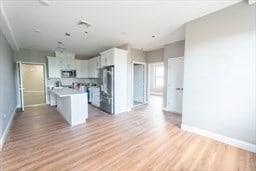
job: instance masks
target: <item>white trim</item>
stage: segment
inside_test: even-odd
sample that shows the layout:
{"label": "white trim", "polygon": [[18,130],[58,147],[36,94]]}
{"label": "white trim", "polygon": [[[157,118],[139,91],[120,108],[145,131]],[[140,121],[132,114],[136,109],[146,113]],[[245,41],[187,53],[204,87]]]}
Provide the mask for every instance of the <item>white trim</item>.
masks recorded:
{"label": "white trim", "polygon": [[164,111],[168,111],[169,110],[165,107],[162,107],[163,112]]}
{"label": "white trim", "polygon": [[224,143],[227,144],[240,148],[244,150],[250,151],[251,152],[256,153],[256,145],[232,138],[222,135],[209,131],[201,129],[191,126],[183,124],[182,123],[181,128],[182,130],[191,132],[197,134],[213,139]]}
{"label": "white trim", "polygon": [[0,20],[2,20],[0,26],[3,33],[13,49],[15,50],[19,50],[19,47],[15,38],[14,33],[7,16],[4,9],[3,5],[3,1],[1,0],[0,1]]}
{"label": "white trim", "polygon": [[16,113],[17,105],[16,107],[12,113],[7,125],[4,131],[3,130],[3,134],[1,138],[0,139],[0,151],[1,151],[3,147],[7,136],[11,127],[13,120],[14,117]]}
{"label": "white trim", "polygon": [[150,92],[150,96],[151,95],[163,96],[163,93],[159,92]]}
{"label": "white trim", "polygon": [[248,4],[251,5],[255,3],[256,3],[256,0],[248,0]]}
{"label": "white trim", "polygon": [[[183,59],[183,66],[184,64],[184,56],[182,57],[178,57],[168,58],[167,63],[168,63],[167,66],[167,76],[165,77],[166,79],[166,84],[167,82],[166,87],[166,105],[167,111],[175,113],[181,114],[180,112],[172,111],[170,110],[169,101],[168,95],[170,90],[169,87],[170,83],[170,79],[168,78],[170,78],[169,74],[170,62],[172,59]],[[183,74],[183,85],[184,83],[184,72]],[[182,107],[183,105],[183,100],[182,102]],[[182,93],[182,97],[183,99],[183,95]],[[184,71],[184,68],[183,69]]]}
{"label": "white trim", "polygon": [[23,106],[26,107],[34,107],[48,105],[44,103],[45,104],[38,104]]}
{"label": "white trim", "polygon": [[164,107],[162,109],[163,111],[172,113],[181,115],[183,114],[178,112],[172,111],[171,112],[168,108]]}
{"label": "white trim", "polygon": [[131,77],[132,77],[131,81],[132,87],[131,96],[132,94],[131,99],[131,107],[134,107],[133,103],[134,91],[134,84],[133,86],[134,80],[134,64],[140,64],[144,66],[144,86],[143,84],[144,91],[143,104],[146,104],[147,100],[147,63],[142,62],[132,61],[132,73]]}
{"label": "white trim", "polygon": [[47,73],[46,68],[47,70],[46,65],[45,63],[30,62],[17,61],[16,63],[21,62],[21,64],[25,64],[38,65],[43,65],[44,73],[44,85],[45,83],[44,87],[45,93],[44,92],[45,96],[45,104],[49,104],[49,99],[47,91],[47,84],[48,86],[47,81]]}

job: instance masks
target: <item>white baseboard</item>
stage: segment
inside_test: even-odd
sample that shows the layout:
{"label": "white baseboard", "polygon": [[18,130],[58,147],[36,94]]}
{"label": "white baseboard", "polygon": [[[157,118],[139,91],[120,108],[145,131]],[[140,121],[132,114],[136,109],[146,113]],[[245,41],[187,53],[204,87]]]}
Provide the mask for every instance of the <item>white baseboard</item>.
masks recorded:
{"label": "white baseboard", "polygon": [[224,143],[227,144],[240,148],[244,150],[246,150],[251,152],[256,153],[256,145],[254,144],[249,143],[239,140],[224,136],[216,133],[201,129],[187,125],[182,124],[181,127],[181,129],[187,131],[197,134],[213,139]]}
{"label": "white baseboard", "polygon": [[162,110],[168,112],[175,113],[173,114],[178,114],[182,115],[182,113],[174,112],[175,111],[170,111],[168,108],[164,107],[163,106]]}
{"label": "white baseboard", "polygon": [[163,96],[163,93],[155,92],[150,92],[150,95],[154,95]]}
{"label": "white baseboard", "polygon": [[1,138],[0,139],[0,151],[1,151],[3,147],[7,136],[11,127],[13,119],[16,113],[16,111],[18,107],[19,106],[17,106],[12,113],[7,125],[4,131],[3,130],[3,134]]}
{"label": "white baseboard", "polygon": [[163,111],[167,111],[169,110],[165,107],[163,107],[162,109]]}

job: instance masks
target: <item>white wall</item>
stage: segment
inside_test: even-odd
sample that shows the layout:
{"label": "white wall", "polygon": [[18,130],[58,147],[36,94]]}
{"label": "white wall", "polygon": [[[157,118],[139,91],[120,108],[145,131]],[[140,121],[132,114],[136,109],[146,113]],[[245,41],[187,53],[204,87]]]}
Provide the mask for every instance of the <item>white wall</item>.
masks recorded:
{"label": "white wall", "polygon": [[256,144],[256,121],[255,98],[255,75],[256,71],[255,66],[255,38],[255,24],[256,19],[255,8],[255,4],[249,6],[247,2],[243,2],[198,19],[191,22],[186,25],[186,37],[185,52],[184,95],[182,124],[188,125],[194,127],[252,144]]}

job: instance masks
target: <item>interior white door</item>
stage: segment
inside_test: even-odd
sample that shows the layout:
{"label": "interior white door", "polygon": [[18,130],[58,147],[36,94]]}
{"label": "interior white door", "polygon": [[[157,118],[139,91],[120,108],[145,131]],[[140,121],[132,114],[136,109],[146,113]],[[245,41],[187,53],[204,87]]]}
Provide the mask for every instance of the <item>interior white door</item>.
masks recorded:
{"label": "interior white door", "polygon": [[21,111],[24,111],[24,90],[22,76],[22,66],[21,61],[18,61],[17,64],[18,75],[19,79],[18,78],[19,86],[20,101],[21,107]]}
{"label": "interior white door", "polygon": [[178,113],[182,113],[182,105],[183,87],[183,82],[184,64],[184,59],[183,57],[180,57],[176,58],[172,58],[168,59],[168,73],[167,92],[167,106],[168,110],[174,112]]}
{"label": "interior white door", "polygon": [[133,82],[133,101],[140,102],[144,103],[144,65],[140,64],[134,64],[133,70],[134,68],[133,75],[134,73],[133,79],[134,77]]}

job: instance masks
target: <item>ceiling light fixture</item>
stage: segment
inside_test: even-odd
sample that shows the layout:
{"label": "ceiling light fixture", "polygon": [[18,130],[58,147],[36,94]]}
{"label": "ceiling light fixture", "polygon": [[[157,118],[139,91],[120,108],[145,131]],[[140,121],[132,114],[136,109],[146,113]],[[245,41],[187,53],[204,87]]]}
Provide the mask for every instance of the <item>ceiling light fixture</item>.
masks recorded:
{"label": "ceiling light fixture", "polygon": [[59,47],[56,49],[66,50],[68,48],[63,47]]}
{"label": "ceiling light fixture", "polygon": [[80,20],[77,24],[79,27],[84,28],[88,28],[92,26],[90,23],[84,20]]}
{"label": "ceiling light fixture", "polygon": [[65,33],[65,36],[70,36],[70,33]]}
{"label": "ceiling light fixture", "polygon": [[50,4],[51,3],[47,0],[38,0],[40,4],[41,3],[42,5],[49,6]]}
{"label": "ceiling light fixture", "polygon": [[34,32],[39,33],[41,33],[41,30],[37,29],[35,30],[34,31]]}

